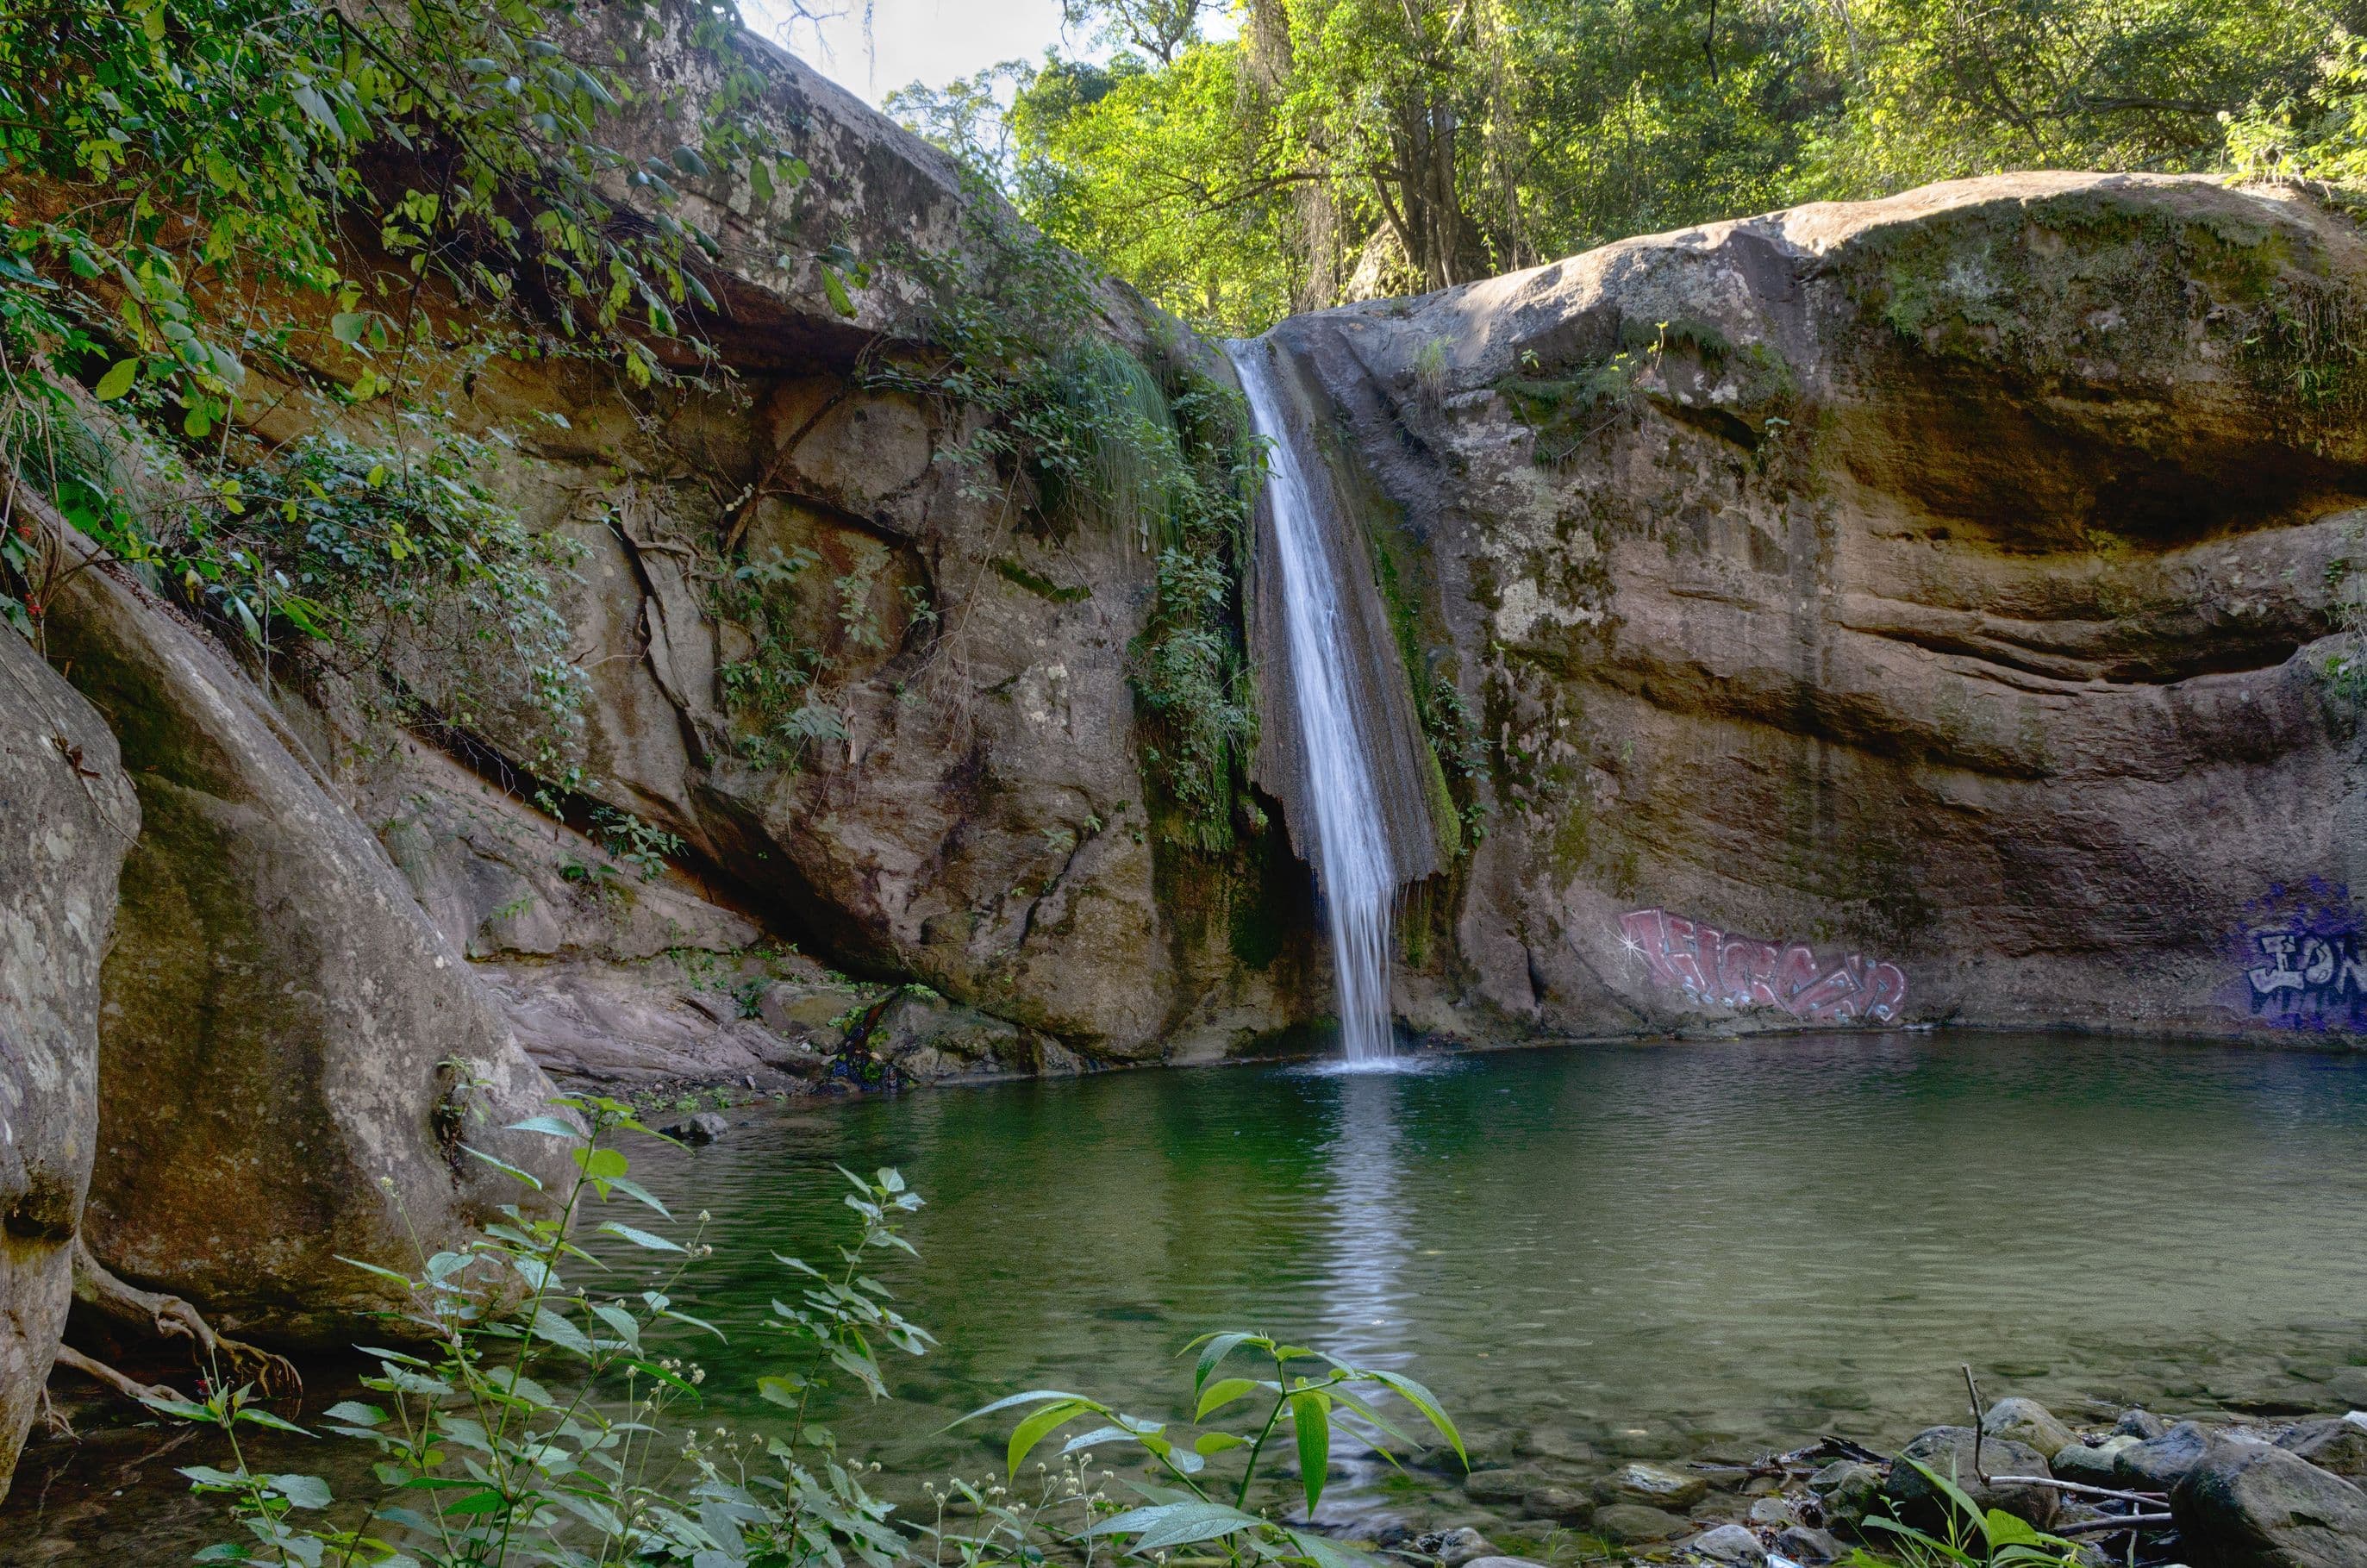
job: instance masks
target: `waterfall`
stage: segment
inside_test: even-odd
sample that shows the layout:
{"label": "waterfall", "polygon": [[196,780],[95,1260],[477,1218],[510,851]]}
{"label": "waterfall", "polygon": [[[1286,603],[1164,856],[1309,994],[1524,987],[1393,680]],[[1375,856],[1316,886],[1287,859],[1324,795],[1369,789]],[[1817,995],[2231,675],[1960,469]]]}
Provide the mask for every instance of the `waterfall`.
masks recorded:
{"label": "waterfall", "polygon": [[1303,846],[1310,847],[1331,945],[1345,1056],[1351,1063],[1384,1061],[1393,1054],[1389,984],[1394,898],[1404,875],[1393,864],[1387,819],[1371,760],[1374,752],[1360,724],[1359,679],[1352,656],[1360,644],[1342,613],[1343,574],[1334,560],[1310,479],[1312,460],[1285,415],[1264,344],[1237,341],[1227,346],[1249,403],[1254,432],[1270,445],[1267,492],[1302,772],[1302,801],[1309,822],[1297,826]]}

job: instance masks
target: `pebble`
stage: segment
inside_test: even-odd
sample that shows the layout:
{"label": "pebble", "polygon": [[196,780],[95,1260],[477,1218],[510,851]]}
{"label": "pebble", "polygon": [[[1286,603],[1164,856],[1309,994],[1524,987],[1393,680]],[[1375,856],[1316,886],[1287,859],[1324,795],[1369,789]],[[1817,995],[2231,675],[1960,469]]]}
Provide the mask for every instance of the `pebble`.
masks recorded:
{"label": "pebble", "polygon": [[1444,1568],[1466,1568],[1472,1562],[1484,1560],[1493,1562],[1513,1561],[1498,1557],[1496,1547],[1478,1531],[1464,1526],[1433,1538],[1424,1538],[1416,1544],[1437,1557]]}

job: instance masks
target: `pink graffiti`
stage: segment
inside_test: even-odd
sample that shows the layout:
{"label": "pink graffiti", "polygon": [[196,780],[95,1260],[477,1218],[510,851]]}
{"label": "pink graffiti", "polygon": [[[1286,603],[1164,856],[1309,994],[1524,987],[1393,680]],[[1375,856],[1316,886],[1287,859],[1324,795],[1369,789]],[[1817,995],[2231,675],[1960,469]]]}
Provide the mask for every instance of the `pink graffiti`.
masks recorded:
{"label": "pink graffiti", "polygon": [[1653,983],[1682,993],[1691,1000],[1735,1008],[1775,1007],[1803,1020],[1818,1023],[1893,1022],[1902,1014],[1908,989],[1903,971],[1893,962],[1867,960],[1854,952],[1829,965],[1819,961],[1809,946],[1796,942],[1783,947],[1755,938],[1727,935],[1707,925],[1654,908],[1627,913],[1619,920],[1623,947],[1642,960]]}

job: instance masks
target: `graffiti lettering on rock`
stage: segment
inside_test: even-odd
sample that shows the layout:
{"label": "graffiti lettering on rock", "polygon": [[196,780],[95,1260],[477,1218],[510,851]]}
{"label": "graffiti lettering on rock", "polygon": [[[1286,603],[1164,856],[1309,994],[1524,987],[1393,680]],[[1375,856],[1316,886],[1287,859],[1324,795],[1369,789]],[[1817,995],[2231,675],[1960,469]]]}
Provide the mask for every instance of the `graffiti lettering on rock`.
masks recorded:
{"label": "graffiti lettering on rock", "polygon": [[1806,1021],[1819,1023],[1893,1022],[1902,1015],[1908,988],[1903,970],[1889,961],[1870,961],[1853,953],[1831,961],[1820,960],[1806,943],[1781,944],[1727,934],[1708,925],[1652,907],[1622,915],[1619,925],[1623,949],[1641,961],[1654,983],[1682,992],[1690,1000],[1738,1009],[1773,1007]]}
{"label": "graffiti lettering on rock", "polygon": [[2230,1000],[2272,1028],[2320,1030],[2367,1029],[2367,939],[2347,888],[2314,877],[2305,883],[2271,887],[2268,896],[2250,904],[2236,954],[2242,972]]}

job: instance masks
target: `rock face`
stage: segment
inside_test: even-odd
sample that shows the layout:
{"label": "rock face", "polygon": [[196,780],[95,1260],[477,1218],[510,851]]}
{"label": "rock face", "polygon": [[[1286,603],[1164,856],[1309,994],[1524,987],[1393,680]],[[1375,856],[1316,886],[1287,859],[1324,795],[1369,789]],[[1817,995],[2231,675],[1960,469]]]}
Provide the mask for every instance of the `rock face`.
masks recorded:
{"label": "rock face", "polygon": [[[2367,490],[2367,387],[2295,378],[2325,360],[2308,323],[2359,310],[2367,255],[2350,222],[2293,194],[2201,179],[2026,174],[1626,241],[1563,263],[1441,293],[1292,319],[1276,335],[1334,408],[1337,468],[1365,473],[1377,551],[1411,609],[1402,636],[1473,714],[1489,758],[1470,786],[1491,831],[1444,883],[1453,940],[1400,971],[1399,1006],[1418,1019],[1489,1010],[1506,1027],[1587,1032],[1952,1021],[2245,1032],[2367,1027],[2367,956],[2347,892],[2358,856],[2352,701],[2331,678],[2339,595]],[[1443,757],[1458,743],[1443,700],[1430,725]]]}
{"label": "rock face", "polygon": [[293,735],[221,653],[135,587],[96,567],[74,573],[53,604],[50,653],[111,726],[140,795],[140,837],[125,867],[98,1035],[102,1114],[84,1228],[95,1256],[127,1279],[183,1296],[226,1328],[293,1345],[346,1343],[359,1313],[393,1305],[383,1287],[337,1256],[415,1266],[414,1244],[379,1182],[391,1179],[420,1239],[431,1249],[464,1242],[470,1230],[531,1195],[461,1152],[463,1142],[555,1178],[567,1168],[551,1140],[501,1128],[541,1110],[554,1091],[360,820],[321,785]]}
{"label": "rock face", "polygon": [[114,921],[119,868],[140,831],[139,808],[102,717],[12,631],[0,627],[0,1497],[4,1494],[64,1326],[72,1292],[72,1245],[81,1216],[97,1137],[100,971]]}
{"label": "rock face", "polygon": [[2280,1448],[2217,1438],[2171,1494],[2171,1509],[2181,1535],[2197,1548],[2197,1560],[2228,1568],[2367,1568],[2367,1493]]}

